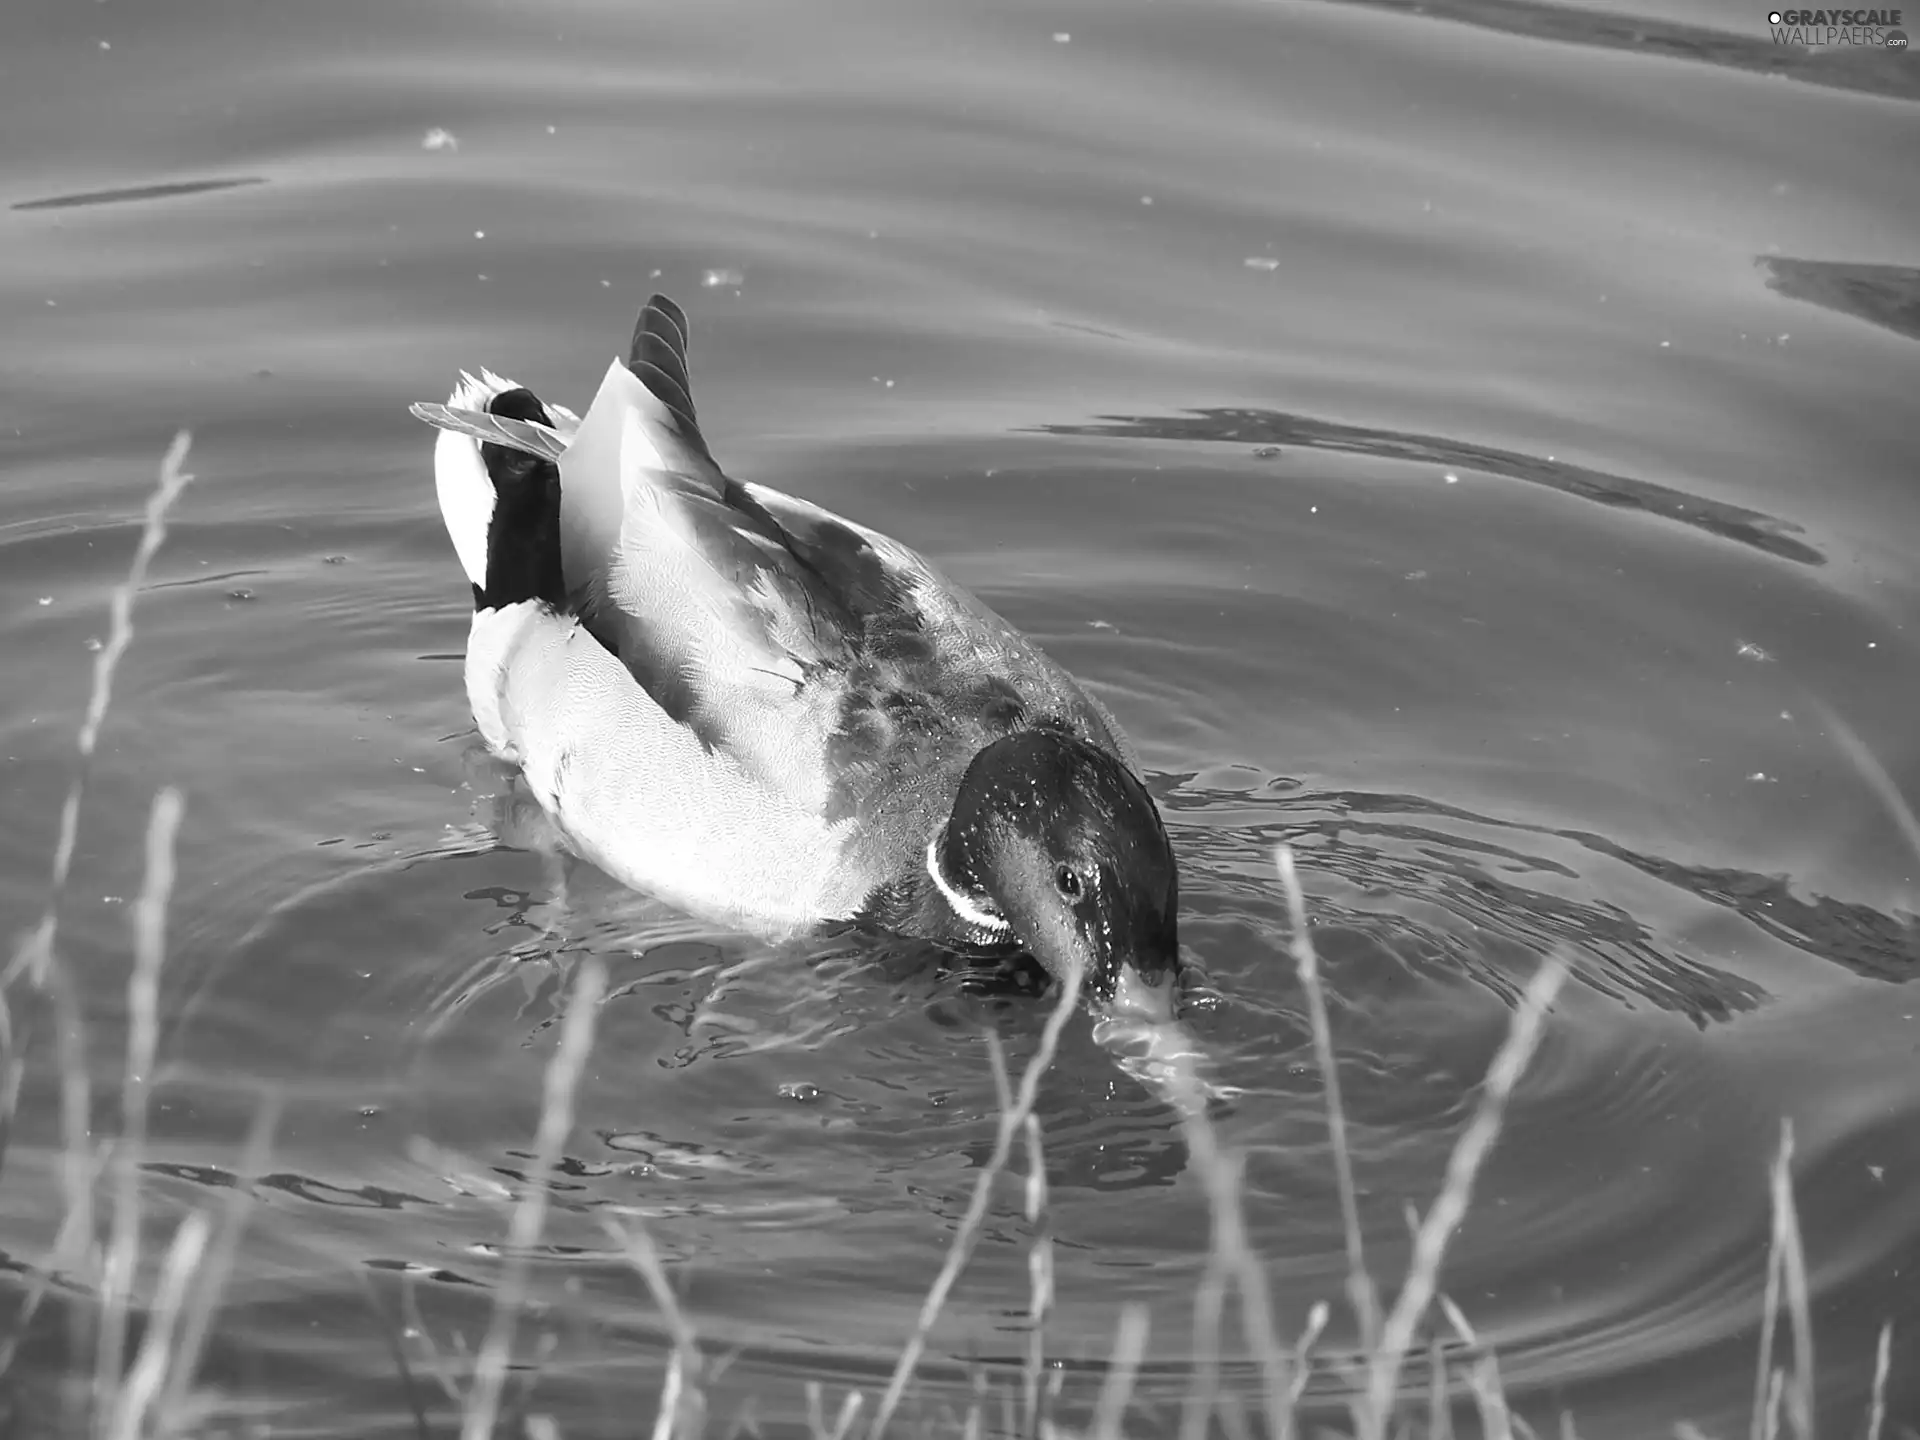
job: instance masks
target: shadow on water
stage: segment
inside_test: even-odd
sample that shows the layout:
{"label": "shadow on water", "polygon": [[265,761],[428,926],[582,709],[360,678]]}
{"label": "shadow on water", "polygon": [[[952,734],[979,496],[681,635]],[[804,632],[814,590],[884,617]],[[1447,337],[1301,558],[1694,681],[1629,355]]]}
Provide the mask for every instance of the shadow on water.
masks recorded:
{"label": "shadow on water", "polygon": [[266,177],[254,176],[160,183],[67,194],[14,203],[9,208],[16,211],[31,211],[85,207],[159,200],[263,184],[267,183]]}
{"label": "shadow on water", "polygon": [[1802,527],[1755,510],[1682,492],[1662,485],[1527,454],[1438,436],[1374,429],[1266,409],[1214,407],[1171,416],[1103,416],[1098,423],[1045,425],[1036,429],[1052,435],[1287,446],[1469,468],[1492,475],[1524,481],[1615,508],[1636,510],[1698,529],[1804,565],[1825,565],[1825,555],[1799,537]]}
{"label": "shadow on water", "polygon": [[1878,46],[1811,47],[1774,42],[1765,4],[1751,6],[1752,34],[1748,35],[1657,18],[1514,0],[1335,0],[1338,4],[1463,24],[1507,35],[1712,65],[1814,85],[1907,100],[1920,100],[1920,68],[1909,63],[1907,51]]}
{"label": "shadow on water", "polygon": [[1884,328],[1906,338],[1920,340],[1920,268],[1892,265],[1860,264],[1761,255],[1756,262],[1766,273],[1767,286],[1785,297],[1808,302]]}

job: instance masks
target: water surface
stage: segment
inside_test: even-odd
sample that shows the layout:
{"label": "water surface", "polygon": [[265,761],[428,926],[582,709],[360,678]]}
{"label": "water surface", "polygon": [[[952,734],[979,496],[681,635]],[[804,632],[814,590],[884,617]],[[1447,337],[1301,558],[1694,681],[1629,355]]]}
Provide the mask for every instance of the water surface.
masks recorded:
{"label": "water surface", "polygon": [[[604,1214],[643,1216],[714,1353],[738,1351],[713,1400],[777,1433],[805,1412],[803,1386],[884,1376],[991,1147],[996,1109],[983,1032],[1031,1054],[1040,1007],[970,994],[923,955],[827,943],[775,955],[541,858],[507,776],[477,756],[459,673],[469,603],[428,482],[431,437],[405,410],[481,364],[579,406],[655,287],[688,306],[702,421],[722,462],[915,544],[1086,679],[1137,741],[1181,859],[1195,1028],[1240,1096],[1220,1124],[1250,1151],[1248,1217],[1289,1334],[1343,1283],[1338,1204],[1271,846],[1296,845],[1330,985],[1371,1262],[1396,1279],[1408,1257],[1404,1205],[1427,1203],[1526,978],[1556,945],[1576,964],[1443,1278],[1537,1426],[1570,1409],[1589,1438],[1745,1425],[1769,1226],[1765,1172],[1789,1118],[1815,1295],[1824,1423],[1859,1426],[1881,1322],[1917,1333],[1920,863],[1838,737],[1843,723],[1908,794],[1920,792],[1920,507],[1914,506],[1920,59],[1779,49],[1749,6],[1696,0],[1659,18],[1547,3],[842,5],[181,4],[25,6],[0,65],[4,483],[0,485],[0,910],[11,932],[37,915],[91,660],[162,449],[191,426],[195,480],[147,587],[91,791],[62,934],[85,997],[97,1086],[118,1087],[128,915],[147,800],[166,782],[186,791],[149,1175],[156,1227],[226,1191],[262,1094],[284,1106],[208,1369],[226,1398],[284,1434],[413,1434],[384,1331],[409,1288],[440,1343],[484,1325],[505,1227],[488,1183],[519,1186],[568,977],[589,951],[613,970],[534,1292],[553,1342],[534,1395],[573,1434],[628,1432],[657,1396],[665,1330],[599,1226]],[[1097,1361],[1127,1299],[1151,1306],[1143,1434],[1183,1392],[1207,1207],[1171,1117],[1079,1025],[1041,1092],[1060,1271],[1052,1354]],[[1008,1185],[929,1357],[929,1405],[1023,1353],[1029,1229]],[[40,1024],[7,1162],[0,1243],[13,1267],[43,1258],[62,1214],[50,1032]],[[19,1366],[22,1414],[59,1358],[55,1324]],[[1920,1414],[1920,1390],[1896,1367],[1894,1416]],[[1066,1397],[1084,1403],[1099,1370],[1073,1365]]]}

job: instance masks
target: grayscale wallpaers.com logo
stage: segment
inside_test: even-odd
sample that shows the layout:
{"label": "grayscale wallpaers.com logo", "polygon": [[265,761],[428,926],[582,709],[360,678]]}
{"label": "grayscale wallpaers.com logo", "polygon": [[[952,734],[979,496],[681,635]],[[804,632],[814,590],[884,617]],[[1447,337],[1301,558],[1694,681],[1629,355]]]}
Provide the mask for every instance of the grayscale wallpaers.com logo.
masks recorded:
{"label": "grayscale wallpaers.com logo", "polygon": [[1871,46],[1902,50],[1907,48],[1909,38],[1901,26],[1905,23],[1901,9],[1791,9],[1769,11],[1768,20],[1776,44],[1802,46]]}

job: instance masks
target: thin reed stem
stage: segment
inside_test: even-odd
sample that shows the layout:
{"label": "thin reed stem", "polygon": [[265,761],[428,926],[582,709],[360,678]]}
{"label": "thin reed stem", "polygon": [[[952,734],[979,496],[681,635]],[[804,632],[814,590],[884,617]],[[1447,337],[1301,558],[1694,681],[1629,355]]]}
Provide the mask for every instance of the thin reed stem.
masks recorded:
{"label": "thin reed stem", "polygon": [[581,964],[556,1051],[546,1070],[542,1110],[536,1133],[534,1162],[510,1221],[505,1263],[489,1326],[476,1361],[472,1390],[462,1418],[462,1440],[489,1440],[496,1420],[525,1288],[530,1254],[544,1232],[551,1177],[573,1125],[574,1095],[591,1048],[598,1006],[606,984],[606,964],[597,956],[590,956]]}
{"label": "thin reed stem", "polygon": [[185,1307],[177,1341],[172,1349],[167,1386],[159,1399],[158,1415],[164,1420],[183,1413],[236,1255],[258,1178],[266,1173],[281,1104],[278,1094],[269,1094],[257,1109],[244,1145],[235,1183],[222,1205],[207,1257],[195,1267],[192,1292]]}
{"label": "thin reed stem", "polygon": [[1890,1373],[1891,1346],[1893,1325],[1891,1320],[1884,1322],[1879,1332],[1866,1435],[1866,1440],[1879,1440],[1886,1420],[1886,1391]]}
{"label": "thin reed stem", "polygon": [[626,1259],[642,1279],[673,1337],[674,1347],[656,1419],[655,1440],[668,1440],[675,1434],[698,1434],[704,1413],[698,1390],[702,1359],[695,1330],[678,1302],[650,1234],[641,1223],[629,1227],[610,1217],[603,1219],[603,1227],[621,1248]]}
{"label": "thin reed stem", "polygon": [[123,1384],[116,1375],[113,1388],[99,1393],[98,1399],[114,1396],[111,1421],[106,1431],[109,1440],[139,1440],[149,1430],[146,1421],[165,1384],[173,1350],[173,1340],[192,1285],[193,1276],[204,1255],[211,1227],[205,1213],[194,1211],[181,1222],[164,1263],[158,1292],[149,1313],[140,1351]]}
{"label": "thin reed stem", "polygon": [[1780,1149],[1770,1175],[1773,1204],[1773,1247],[1782,1255],[1781,1273],[1793,1336],[1793,1366],[1785,1380],[1784,1398],[1787,1417],[1800,1440],[1812,1440],[1814,1433],[1814,1353],[1809,1290],[1804,1253],[1793,1190],[1791,1167],[1794,1149],[1792,1122],[1784,1119]]}
{"label": "thin reed stem", "polygon": [[1290,944],[1309,1010],[1317,1063],[1323,1077],[1330,1138],[1347,1252],[1349,1299],[1355,1310],[1363,1346],[1372,1351],[1378,1342],[1378,1304],[1371,1279],[1367,1271],[1335,1052],[1318,961],[1306,920],[1303,891],[1298,880],[1291,846],[1276,846],[1276,864],[1288,907],[1292,936]]}
{"label": "thin reed stem", "polygon": [[1060,1037],[1079,1004],[1083,977],[1078,969],[1070,971],[1061,987],[1061,994],[1044,1027],[1036,1051],[1022,1075],[1013,1105],[1002,1112],[992,1152],[978,1177],[965,1215],[949,1246],[946,1260],[922,1307],[914,1329],[901,1354],[868,1431],[870,1440],[878,1440],[890,1421],[923,1354],[929,1334],[972,1251],[985,1220],[993,1184],[1006,1166],[1016,1139],[1036,1102],[1039,1085],[1055,1054]]}
{"label": "thin reed stem", "polygon": [[1030,1286],[1028,1347],[1023,1373],[1023,1394],[1025,1406],[1024,1436],[1037,1437],[1041,1420],[1041,1383],[1045,1365],[1045,1329],[1054,1299],[1054,1260],[1045,1163],[1039,1117],[1029,1114],[1024,1127],[1027,1146],[1028,1173],[1026,1191],[1026,1214],[1035,1232],[1028,1258]]}
{"label": "thin reed stem", "polygon": [[1749,1440],[1761,1440],[1773,1432],[1769,1415],[1769,1391],[1776,1378],[1773,1361],[1780,1296],[1783,1281],[1784,1255],[1771,1232],[1763,1293],[1760,1342],[1750,1420]]}
{"label": "thin reed stem", "polygon": [[140,1162],[146,1148],[147,1114],[157,1051],[160,974],[164,960],[166,913],[175,880],[174,849],[183,808],[180,791],[166,787],[155,796],[147,829],[144,879],[131,916],[135,957],[128,984],[128,1033],[121,1108],[121,1135],[113,1147],[114,1200],[110,1242],[100,1288],[101,1326],[95,1354],[96,1395],[111,1395],[120,1382],[126,1324],[137,1279],[141,1242]]}
{"label": "thin reed stem", "polygon": [[135,598],[156,552],[165,539],[167,514],[192,477],[182,469],[190,444],[190,432],[178,432],[162,461],[155,491],[147,502],[141,536],[126,577],[111,593],[109,636],[96,657],[88,702],[76,740],[78,763],[62,807],[50,876],[48,901],[39,924],[22,938],[0,985],[10,984],[22,970],[29,972],[36,986],[43,986],[53,958],[60,907],[69,878],[77,839],[80,809],[98,741],[109,708],[116,669],[133,637],[132,617]]}
{"label": "thin reed stem", "polygon": [[1549,957],[1528,986],[1512,1018],[1507,1037],[1491,1065],[1473,1116],[1452,1151],[1442,1189],[1417,1231],[1406,1280],[1381,1329],[1379,1343],[1368,1358],[1362,1434],[1368,1440],[1384,1435],[1405,1356],[1416,1328],[1433,1299],[1448,1244],[1465,1215],[1479,1171],[1498,1138],[1509,1098],[1535,1052],[1548,1010],[1568,971],[1558,953]]}
{"label": "thin reed stem", "polygon": [[1119,1440],[1122,1433],[1121,1424],[1132,1390],[1149,1331],[1148,1307],[1136,1302],[1122,1307],[1114,1346],[1096,1405],[1091,1434],[1094,1440]]}

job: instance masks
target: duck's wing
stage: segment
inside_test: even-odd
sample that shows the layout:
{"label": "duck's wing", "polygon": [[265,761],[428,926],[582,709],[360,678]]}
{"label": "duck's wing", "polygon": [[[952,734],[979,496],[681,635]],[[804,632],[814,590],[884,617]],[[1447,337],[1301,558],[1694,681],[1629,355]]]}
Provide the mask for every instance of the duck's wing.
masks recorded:
{"label": "duck's wing", "polygon": [[561,567],[573,608],[591,635],[613,654],[667,716],[694,731],[708,751],[725,750],[782,792],[819,802],[825,780],[817,756],[832,718],[828,694],[819,683],[848,665],[861,626],[854,609],[863,601],[810,570],[790,546],[791,538],[747,489],[718,469],[699,430],[688,383],[685,317],[673,303],[656,295],[643,310],[630,355],[610,367],[561,459]]}

